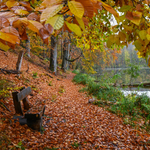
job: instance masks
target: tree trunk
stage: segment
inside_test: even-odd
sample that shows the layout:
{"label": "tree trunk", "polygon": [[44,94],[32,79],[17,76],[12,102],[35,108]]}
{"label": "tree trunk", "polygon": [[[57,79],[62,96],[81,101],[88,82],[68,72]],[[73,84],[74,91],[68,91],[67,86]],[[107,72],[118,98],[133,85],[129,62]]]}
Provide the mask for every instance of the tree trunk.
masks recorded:
{"label": "tree trunk", "polygon": [[16,69],[19,73],[21,69],[22,62],[24,51],[20,51],[16,65]]}
{"label": "tree trunk", "polygon": [[57,40],[55,36],[51,36],[51,50],[50,54],[51,52],[50,59],[50,67],[49,67],[52,72],[55,72],[55,76],[57,73]]}
{"label": "tree trunk", "polygon": [[67,39],[65,37],[63,44],[64,44],[63,47],[63,52],[62,65],[62,70],[65,72],[67,68],[66,69],[67,61],[64,59],[67,58],[68,54],[67,56],[67,47],[68,49]]}
{"label": "tree trunk", "polygon": [[[70,55],[69,51],[70,53],[70,49],[71,43],[68,43],[67,58],[67,59],[71,59]],[[70,64],[70,63],[71,62],[67,61],[67,66],[66,67],[68,71]]]}
{"label": "tree trunk", "polygon": [[27,55],[30,59],[30,39],[27,33],[28,39],[26,41],[26,49]]}

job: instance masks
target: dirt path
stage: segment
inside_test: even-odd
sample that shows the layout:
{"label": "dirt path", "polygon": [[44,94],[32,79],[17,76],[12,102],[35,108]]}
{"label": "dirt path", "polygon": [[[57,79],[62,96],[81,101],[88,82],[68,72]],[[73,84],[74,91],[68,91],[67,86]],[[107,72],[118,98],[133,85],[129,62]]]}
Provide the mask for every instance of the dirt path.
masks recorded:
{"label": "dirt path", "polygon": [[[12,112],[8,113],[4,116],[0,113],[0,118],[9,118],[4,122],[0,121],[0,125],[2,133],[4,133],[9,137],[12,142],[10,146],[15,146],[20,140],[27,149],[44,149],[45,147],[52,148],[58,148],[62,150],[67,149],[79,149],[83,150],[106,149],[134,149],[150,149],[150,135],[146,134],[143,134],[139,131],[137,131],[128,125],[124,125],[122,119],[100,107],[88,103],[89,97],[84,93],[78,92],[82,85],[75,85],[72,81],[74,74],[65,74],[67,77],[63,79],[58,76],[52,79],[45,75],[46,72],[40,68],[34,65],[30,64],[30,69],[27,74],[25,71],[27,67],[27,63],[24,59],[24,63],[22,68],[23,74],[18,78],[14,75],[1,75],[1,79],[4,78],[10,79],[17,84],[15,86],[30,86],[34,87],[33,97],[29,97],[29,100],[33,105],[37,99],[46,99],[46,105],[45,116],[43,120],[44,131],[42,135],[38,132],[32,130],[26,126],[21,126],[17,123],[10,123],[9,119],[15,113],[12,101],[12,97],[7,99],[7,103],[9,108]],[[7,61],[10,59],[15,62],[8,67],[13,68],[17,57],[10,53],[7,59],[1,52],[1,60],[6,59],[2,62],[0,62],[0,67],[4,67],[9,62]],[[38,72],[38,78],[33,78],[32,76],[34,71]],[[27,78],[29,82],[26,82]],[[51,86],[48,85],[50,82]],[[59,78],[61,80],[56,80]]]}

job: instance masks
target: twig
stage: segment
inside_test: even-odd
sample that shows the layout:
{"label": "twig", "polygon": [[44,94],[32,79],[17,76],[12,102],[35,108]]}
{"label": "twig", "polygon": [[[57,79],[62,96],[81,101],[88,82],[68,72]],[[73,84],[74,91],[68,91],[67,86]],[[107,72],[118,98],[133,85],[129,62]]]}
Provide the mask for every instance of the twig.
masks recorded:
{"label": "twig", "polygon": [[29,70],[29,65],[28,63],[28,67],[26,71],[27,73]]}
{"label": "twig", "polygon": [[10,112],[11,112],[7,106],[2,102],[0,102],[0,104],[4,107]]}
{"label": "twig", "polygon": [[7,58],[9,56],[4,52],[4,54]]}
{"label": "twig", "polygon": [[46,75],[52,78],[54,78],[52,76],[46,73]]}

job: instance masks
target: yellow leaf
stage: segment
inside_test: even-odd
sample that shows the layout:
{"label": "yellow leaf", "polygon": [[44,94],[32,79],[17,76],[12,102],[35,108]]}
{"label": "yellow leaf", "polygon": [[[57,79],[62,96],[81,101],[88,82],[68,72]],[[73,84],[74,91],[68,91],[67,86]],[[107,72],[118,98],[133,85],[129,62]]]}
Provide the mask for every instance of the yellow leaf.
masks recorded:
{"label": "yellow leaf", "polygon": [[44,27],[43,26],[41,23],[40,23],[36,21],[32,20],[28,20],[28,24],[27,27],[31,30],[38,33],[39,35],[39,30]]}
{"label": "yellow leaf", "polygon": [[131,32],[133,29],[133,27],[131,26],[123,25],[124,29]]}
{"label": "yellow leaf", "polygon": [[18,37],[9,33],[4,33],[0,31],[0,39],[4,40],[5,41],[9,42],[15,45],[16,44],[20,44],[20,41]]}
{"label": "yellow leaf", "polygon": [[7,1],[6,4],[8,8],[14,7],[15,6],[19,6],[19,3],[16,1]]}
{"label": "yellow leaf", "polygon": [[58,5],[50,6],[43,11],[40,18],[40,22],[44,22],[45,21],[49,18],[54,16],[55,15],[63,8],[63,4]]}
{"label": "yellow leaf", "polygon": [[139,35],[142,40],[146,39],[146,30],[141,30],[140,32],[139,30]]}
{"label": "yellow leaf", "polygon": [[147,32],[150,36],[150,28],[149,29],[148,27]]}
{"label": "yellow leaf", "polygon": [[76,19],[83,31],[85,31],[85,27],[84,23],[82,19],[77,17],[76,15],[75,17]]}
{"label": "yellow leaf", "polygon": [[7,51],[11,48],[9,46],[4,44],[0,42],[0,49],[5,50],[3,51]]}
{"label": "yellow leaf", "polygon": [[81,34],[81,30],[79,26],[75,24],[71,23],[65,22],[68,28],[76,34],[76,35],[81,36],[82,32]]}
{"label": "yellow leaf", "polygon": [[51,18],[47,19],[46,24],[49,24],[47,23],[51,24],[54,29],[59,30],[64,24],[64,19],[63,15],[57,15],[53,17],[49,17]]}
{"label": "yellow leaf", "polygon": [[28,15],[30,13],[27,11],[22,9],[18,9],[14,11],[16,12],[14,13],[17,13],[19,15]]}
{"label": "yellow leaf", "polygon": [[119,14],[109,5],[99,0],[102,4],[102,5],[105,9],[111,13],[116,17],[119,17]]}
{"label": "yellow leaf", "polygon": [[149,41],[150,41],[150,35],[148,33],[146,36]]}
{"label": "yellow leaf", "polygon": [[68,4],[68,6],[70,10],[73,14],[79,18],[82,18],[84,13],[84,9],[83,5],[79,2],[73,1],[69,1]]}

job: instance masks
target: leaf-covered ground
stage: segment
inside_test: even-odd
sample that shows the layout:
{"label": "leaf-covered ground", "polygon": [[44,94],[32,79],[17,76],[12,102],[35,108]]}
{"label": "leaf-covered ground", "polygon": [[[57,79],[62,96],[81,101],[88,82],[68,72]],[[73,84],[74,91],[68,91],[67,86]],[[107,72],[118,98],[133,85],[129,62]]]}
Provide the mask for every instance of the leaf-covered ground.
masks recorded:
{"label": "leaf-covered ground", "polygon": [[[12,89],[10,89],[10,93],[15,87],[27,86],[25,87],[31,86],[33,91],[33,96],[29,96],[29,101],[31,105],[35,104],[39,100],[46,100],[46,106],[45,115],[43,119],[43,133],[37,132],[39,131],[34,131],[25,125],[23,126],[19,125],[19,123],[14,123],[12,118],[15,113],[13,103],[12,96],[8,97],[4,100],[1,97],[0,101],[4,103],[11,111],[10,112],[0,105],[0,148],[4,148],[9,149],[18,147],[18,143],[21,141],[22,145],[27,149],[40,149],[49,148],[70,149],[81,149],[85,150],[104,149],[150,149],[150,135],[139,131],[134,129],[129,125],[124,125],[122,119],[98,106],[94,105],[88,103],[89,97],[84,93],[78,92],[82,85],[75,85],[72,81],[74,74],[72,73],[68,73],[61,75],[55,76],[47,72],[41,68],[30,63],[25,60],[23,60],[22,69],[21,68],[22,73],[19,78],[17,75],[0,74],[0,80],[6,79],[6,80],[11,82]],[[17,56],[7,51],[7,56],[0,50],[0,68],[4,68],[7,64],[7,69],[15,69],[15,65],[17,60]],[[28,67],[28,62],[29,64],[29,70],[27,73],[26,71]],[[55,78],[50,78],[47,74],[52,76]]]}

